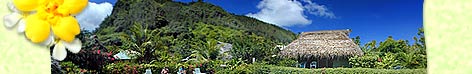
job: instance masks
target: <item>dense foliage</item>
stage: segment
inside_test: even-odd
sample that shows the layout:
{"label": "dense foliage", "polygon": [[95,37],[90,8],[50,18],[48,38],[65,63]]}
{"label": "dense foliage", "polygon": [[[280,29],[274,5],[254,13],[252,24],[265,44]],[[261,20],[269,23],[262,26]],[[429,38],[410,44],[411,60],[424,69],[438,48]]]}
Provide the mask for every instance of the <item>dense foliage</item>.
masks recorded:
{"label": "dense foliage", "polygon": [[256,19],[245,16],[232,14],[225,11],[220,7],[208,3],[200,2],[195,2],[185,3],[175,2],[156,0],[119,0],[116,5],[114,9],[113,14],[102,23],[101,28],[114,27],[113,31],[118,32],[123,32],[127,30],[135,23],[140,23],[146,26],[150,29],[163,28],[168,29],[167,34],[174,36],[185,35],[190,32],[188,28],[193,27],[194,23],[198,23],[200,22],[217,26],[227,27],[232,29],[244,31],[244,33],[255,34],[275,41],[282,42],[290,42],[295,38],[295,34],[289,31],[279,27],[271,24],[265,23]]}
{"label": "dense foliage", "polygon": [[[301,73],[403,73],[411,73],[418,70],[421,74],[426,71],[422,69],[386,70],[398,65],[408,68],[426,68],[426,57],[424,42],[424,38],[422,31],[418,40],[415,36],[415,45],[408,45],[408,41],[398,40],[394,40],[390,37],[384,42],[380,42],[380,46],[376,46],[375,41],[368,43],[362,47],[362,51],[366,52],[366,56],[356,57],[350,60],[353,67],[362,67],[364,68],[344,69],[314,69],[316,70],[292,68],[298,63],[297,59],[290,59],[277,56],[279,50],[273,47],[282,44],[287,44],[295,38],[295,34],[289,31],[274,25],[265,23],[245,16],[232,14],[225,11],[220,7],[200,1],[187,3],[173,2],[170,0],[118,0],[111,15],[103,22],[97,30],[90,32],[84,31],[78,36],[83,42],[83,49],[77,54],[67,53],[69,54],[65,60],[60,62],[62,72],[71,73],[117,73],[140,74],[144,73],[146,69],[151,69],[153,73],[160,73],[160,70],[167,67],[171,73],[177,72],[181,66],[188,69],[187,73],[191,73],[193,68],[200,68],[201,72],[212,73],[216,72],[225,74],[230,73],[242,74],[247,73],[251,74],[258,73],[290,73],[294,72]],[[111,56],[124,51],[132,51],[136,52],[132,59],[118,59]],[[221,48],[223,43],[228,43],[232,48],[228,51],[224,52]],[[354,39],[360,46],[360,36]],[[381,69],[364,69],[366,68],[383,68]],[[232,56],[230,59],[226,56]]]}
{"label": "dense foliage", "polygon": [[[286,44],[295,38],[295,34],[287,30],[281,28],[274,25],[265,23],[249,17],[231,14],[225,11],[221,8],[208,3],[200,2],[183,3],[166,0],[119,0],[116,5],[112,14],[100,26],[97,30],[90,32],[86,31],[82,31],[78,37],[82,40],[84,49],[79,53],[70,55],[61,63],[66,70],[63,72],[70,72],[74,73],[86,71],[87,72],[110,73],[141,73],[148,69],[152,69],[152,72],[159,73],[161,68],[168,67],[171,72],[177,72],[179,67],[193,68],[200,68],[202,72],[206,72],[225,69],[219,65],[227,65],[234,68],[239,65],[253,62],[252,58],[259,60],[264,60],[278,52],[272,47],[278,44]],[[132,56],[137,59],[123,60],[114,60],[117,58],[109,57],[121,51],[136,51],[140,55]],[[225,52],[221,52],[218,43],[228,43],[232,45],[232,50]],[[223,56],[230,56],[234,59],[223,60]]]}
{"label": "dense foliage", "polygon": [[[424,35],[424,31],[421,27],[418,32],[418,35],[419,39],[416,37],[412,38],[416,41],[411,45],[407,43],[409,42],[405,40],[394,40],[391,36],[387,38],[384,42],[380,42],[377,47],[377,45],[376,41],[372,41],[367,43],[363,46],[361,48],[365,53],[365,55],[360,57],[354,57],[350,59],[350,63],[353,67],[370,68],[388,69],[401,68],[415,69],[420,68],[426,68],[427,66],[426,49]],[[358,43],[359,43],[359,37],[356,37],[352,39]]]}
{"label": "dense foliage", "polygon": [[252,65],[242,65],[237,69],[229,70],[225,70],[217,72],[219,74],[269,74],[267,73],[274,74],[426,74],[426,69],[404,69],[398,70],[386,69],[382,69],[362,68],[329,68],[311,69],[299,68],[287,67],[268,65],[254,64],[250,64]]}

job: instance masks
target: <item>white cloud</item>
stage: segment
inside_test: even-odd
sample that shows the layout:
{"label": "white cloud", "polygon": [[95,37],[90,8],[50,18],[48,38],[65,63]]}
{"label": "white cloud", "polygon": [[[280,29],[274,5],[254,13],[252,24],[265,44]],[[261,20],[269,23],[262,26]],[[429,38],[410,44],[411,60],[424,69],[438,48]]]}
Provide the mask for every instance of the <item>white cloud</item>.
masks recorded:
{"label": "white cloud", "polygon": [[319,16],[331,18],[336,18],[336,16],[323,5],[320,5],[311,1],[312,0],[303,0],[303,2],[307,3],[304,7],[309,13],[314,15]]}
{"label": "white cloud", "polygon": [[311,14],[319,16],[323,16],[331,18],[335,18],[334,14],[330,12],[329,11],[325,6],[317,4],[308,0],[303,0],[302,2],[306,3],[304,5],[300,2],[296,0],[262,0],[257,6],[257,8],[261,10],[260,11],[256,13],[252,13],[246,14],[246,16],[252,17],[262,21],[280,26],[286,26],[303,25],[307,25],[312,23],[313,22],[309,19],[307,17],[304,13],[305,9],[306,10]]}
{"label": "white cloud", "polygon": [[76,17],[79,23],[82,30],[94,31],[95,29],[99,27],[99,26],[105,19],[107,17],[110,15],[111,15],[113,8],[112,4],[108,3],[107,2],[98,4],[91,2],[89,2],[88,6],[84,9],[82,13],[78,14]]}
{"label": "white cloud", "polygon": [[252,17],[268,23],[274,24],[280,26],[287,26],[300,25],[304,25],[311,24],[311,20],[307,19],[305,15],[303,13],[304,10],[301,3],[297,1],[281,0],[262,0],[257,6],[258,9],[260,9],[260,11],[254,14],[252,13],[247,14],[246,16]]}

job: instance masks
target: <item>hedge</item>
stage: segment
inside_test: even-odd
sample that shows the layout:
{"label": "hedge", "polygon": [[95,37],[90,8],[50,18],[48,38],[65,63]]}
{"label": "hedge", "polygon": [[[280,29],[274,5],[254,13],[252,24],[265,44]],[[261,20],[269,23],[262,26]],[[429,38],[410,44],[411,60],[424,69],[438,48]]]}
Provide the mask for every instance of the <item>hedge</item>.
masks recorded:
{"label": "hedge", "polygon": [[231,70],[232,69],[227,69],[220,71],[217,72],[217,74],[425,74],[427,73],[426,69],[402,69],[398,70],[388,69],[384,69],[364,68],[329,68],[311,69],[299,68],[291,67],[287,67],[268,65],[259,65],[253,64],[255,65],[243,65]]}

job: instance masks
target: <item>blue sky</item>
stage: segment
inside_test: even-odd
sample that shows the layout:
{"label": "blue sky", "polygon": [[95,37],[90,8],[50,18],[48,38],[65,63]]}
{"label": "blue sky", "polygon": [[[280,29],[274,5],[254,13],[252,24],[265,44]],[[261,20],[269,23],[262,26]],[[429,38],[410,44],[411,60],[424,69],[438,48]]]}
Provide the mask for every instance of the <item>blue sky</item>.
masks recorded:
{"label": "blue sky", "polygon": [[[332,13],[335,18],[331,18],[326,16],[321,15],[310,14],[310,10],[309,12],[308,9],[304,9],[302,15],[307,19],[311,21],[309,24],[305,23],[300,25],[294,24],[287,26],[281,26],[288,29],[295,33],[309,31],[325,30],[344,29],[353,29],[350,35],[351,37],[360,36],[362,44],[366,43],[372,40],[380,41],[384,41],[388,36],[393,36],[393,38],[397,40],[400,39],[407,40],[411,43],[415,42],[412,37],[417,36],[418,29],[423,27],[422,11],[423,5],[423,0],[311,0],[311,3],[315,3],[317,6],[322,7],[327,10],[326,13]],[[251,13],[255,14],[261,12],[262,8],[257,8],[261,1],[272,1],[270,0],[204,0],[204,1],[220,6],[226,10],[226,11],[240,15],[247,15]],[[303,6],[308,5],[307,0],[295,0]],[[282,4],[280,3],[275,3],[275,1],[285,1],[283,0],[272,0],[274,4]],[[178,0],[176,1],[187,2],[192,0]],[[265,2],[267,7],[269,5],[272,2]]]}
{"label": "blue sky", "polygon": [[116,4],[117,0],[89,0],[89,2],[93,2],[98,4],[102,3],[107,2],[113,5]]}

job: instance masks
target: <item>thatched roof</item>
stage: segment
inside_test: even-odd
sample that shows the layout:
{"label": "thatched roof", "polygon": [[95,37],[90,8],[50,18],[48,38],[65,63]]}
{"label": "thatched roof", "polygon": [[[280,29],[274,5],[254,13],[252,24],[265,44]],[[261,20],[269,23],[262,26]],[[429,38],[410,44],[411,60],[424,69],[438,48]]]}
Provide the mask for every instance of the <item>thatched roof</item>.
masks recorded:
{"label": "thatched roof", "polygon": [[349,37],[349,33],[352,31],[348,29],[349,30],[331,30],[321,31],[305,32],[300,35],[298,39],[295,40],[285,47],[280,53],[283,56],[294,57],[292,58],[301,57],[314,57],[323,58],[328,57],[330,58],[337,57],[356,56],[354,55],[361,56],[363,55],[363,53],[359,46],[354,43]]}

